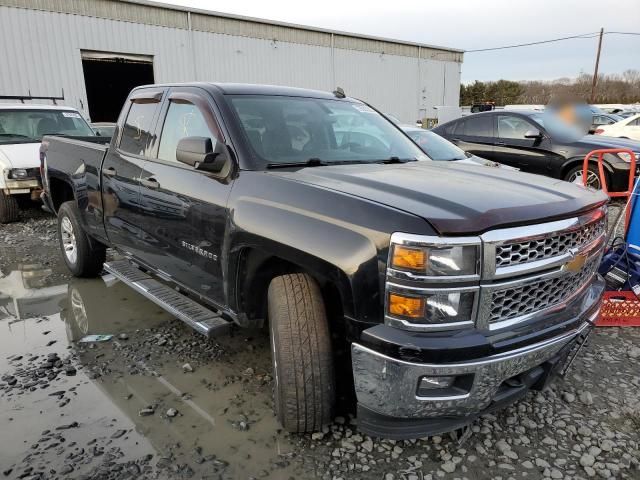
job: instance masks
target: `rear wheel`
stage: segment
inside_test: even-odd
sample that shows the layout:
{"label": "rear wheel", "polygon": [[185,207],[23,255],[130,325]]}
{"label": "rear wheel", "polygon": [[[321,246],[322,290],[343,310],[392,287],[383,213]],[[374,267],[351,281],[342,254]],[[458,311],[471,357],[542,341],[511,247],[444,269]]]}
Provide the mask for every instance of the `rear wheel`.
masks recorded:
{"label": "rear wheel", "polygon": [[[587,173],[587,186],[598,190],[602,189],[602,185],[597,165],[589,165]],[[581,165],[573,168],[569,170],[565,176],[565,180],[572,183],[577,179],[582,177],[583,171],[583,166]],[[605,182],[609,184],[608,174],[605,170]]]}
{"label": "rear wheel", "polygon": [[268,295],[268,312],[271,338],[272,358],[275,382],[275,407],[277,418],[286,430],[297,433],[317,431],[332,420],[335,395],[332,348],[325,308],[319,287],[313,278],[305,274],[290,274],[274,278],[269,286]]}
{"label": "rear wheel", "polygon": [[3,191],[0,191],[0,223],[8,223],[17,221],[19,218],[19,208],[17,200],[14,196],[5,194]]}
{"label": "rear wheel", "polygon": [[106,256],[106,247],[103,245],[89,238],[80,225],[77,207],[74,201],[68,201],[61,205],[58,212],[58,233],[60,246],[63,258],[67,266],[73,275],[77,277],[92,277],[96,276],[101,272]]}

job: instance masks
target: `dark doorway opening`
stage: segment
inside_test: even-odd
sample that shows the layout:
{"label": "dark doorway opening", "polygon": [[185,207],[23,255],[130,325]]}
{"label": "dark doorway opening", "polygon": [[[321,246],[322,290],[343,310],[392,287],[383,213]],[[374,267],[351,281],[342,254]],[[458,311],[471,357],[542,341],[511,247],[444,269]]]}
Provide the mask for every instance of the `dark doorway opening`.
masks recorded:
{"label": "dark doorway opening", "polygon": [[128,95],[135,86],[154,83],[153,66],[151,58],[140,57],[129,55],[101,53],[83,53],[82,61],[89,113],[92,122],[115,122]]}

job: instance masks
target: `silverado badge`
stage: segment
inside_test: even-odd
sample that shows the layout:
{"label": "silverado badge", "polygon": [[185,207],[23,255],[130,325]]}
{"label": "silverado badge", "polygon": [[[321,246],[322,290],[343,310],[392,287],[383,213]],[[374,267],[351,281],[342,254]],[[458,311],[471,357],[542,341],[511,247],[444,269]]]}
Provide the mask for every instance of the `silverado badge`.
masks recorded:
{"label": "silverado badge", "polygon": [[212,260],[217,261],[217,255],[202,248],[196,245],[191,244],[181,240],[181,246],[199,255]]}

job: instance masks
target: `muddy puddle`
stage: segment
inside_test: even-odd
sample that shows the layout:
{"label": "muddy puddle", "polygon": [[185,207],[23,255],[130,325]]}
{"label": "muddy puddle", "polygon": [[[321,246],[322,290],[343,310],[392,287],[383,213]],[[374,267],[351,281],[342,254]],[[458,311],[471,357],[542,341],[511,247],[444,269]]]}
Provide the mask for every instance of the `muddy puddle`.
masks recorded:
{"label": "muddy puddle", "polygon": [[[75,279],[67,284],[57,284],[51,269],[34,264],[17,266],[0,278],[0,452],[0,468],[7,478],[23,478],[38,474],[43,478],[279,478],[315,478],[317,472],[305,471],[296,457],[296,444],[301,438],[281,432],[272,411],[272,385],[268,338],[264,331],[235,331],[221,339],[206,340],[121,283]],[[87,335],[112,335],[112,339],[99,342],[81,342]]]}

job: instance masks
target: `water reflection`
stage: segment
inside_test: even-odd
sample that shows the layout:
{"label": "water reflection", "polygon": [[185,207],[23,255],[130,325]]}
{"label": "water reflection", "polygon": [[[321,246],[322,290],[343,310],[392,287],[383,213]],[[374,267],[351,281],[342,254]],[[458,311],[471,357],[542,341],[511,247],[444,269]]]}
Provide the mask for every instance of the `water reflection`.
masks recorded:
{"label": "water reflection", "polygon": [[26,264],[0,278],[0,321],[4,318],[21,319],[50,315],[58,312],[60,308],[59,303],[66,295],[67,291],[66,285],[48,285],[47,281],[52,272],[51,268],[44,268],[40,265]]}
{"label": "water reflection", "polygon": [[[203,340],[152,303],[119,282],[108,286],[101,280],[72,280],[69,284],[52,285],[49,269],[29,265],[0,278],[0,314],[9,320],[0,340],[0,374],[16,368],[6,357],[30,354],[45,357],[53,351],[64,357],[70,353],[78,364],[78,376],[56,379],[50,388],[74,391],[69,405],[60,408],[47,389],[10,396],[0,402],[0,422],[8,425],[0,435],[0,442],[15,434],[25,439],[24,446],[17,442],[0,454],[0,464],[14,464],[23,458],[42,431],[61,422],[61,415],[79,422],[81,427],[67,436],[81,445],[93,437],[126,449],[126,458],[138,458],[151,452],[161,465],[188,464],[197,476],[216,475],[228,479],[269,474],[269,478],[306,477],[287,463],[293,448],[288,437],[281,432],[272,412],[270,382],[264,380],[270,372],[268,337],[262,338],[257,331],[251,340],[244,334],[220,339],[220,357],[195,362],[188,351],[181,351],[184,345],[198,347]],[[114,334],[112,341],[91,345],[76,343],[88,334]],[[52,450],[42,453],[52,466],[65,461]],[[151,405],[155,408],[154,416],[140,416],[138,412]],[[118,428],[127,430],[127,434],[117,441],[110,438]],[[158,335],[170,337],[170,346],[158,347]],[[251,428],[237,429],[237,419],[246,419]],[[186,374],[182,367],[189,360],[196,370]],[[172,408],[179,412],[171,419],[165,413]],[[255,372],[249,377],[242,375],[246,369]],[[125,332],[127,339],[118,337]]]}

